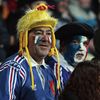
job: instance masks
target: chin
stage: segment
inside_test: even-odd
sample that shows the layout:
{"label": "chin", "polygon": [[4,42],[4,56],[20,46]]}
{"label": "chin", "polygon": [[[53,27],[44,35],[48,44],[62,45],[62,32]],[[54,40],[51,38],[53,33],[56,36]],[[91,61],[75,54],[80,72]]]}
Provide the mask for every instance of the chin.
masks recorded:
{"label": "chin", "polygon": [[43,51],[39,52],[39,55],[42,56],[46,57],[47,56],[49,52],[47,51]]}
{"label": "chin", "polygon": [[83,62],[85,60],[86,56],[86,52],[84,51],[80,52],[80,51],[76,53],[74,57],[74,61],[77,63]]}
{"label": "chin", "polygon": [[85,56],[80,59],[77,59],[75,56],[74,60],[77,64],[78,63],[83,62],[85,60]]}

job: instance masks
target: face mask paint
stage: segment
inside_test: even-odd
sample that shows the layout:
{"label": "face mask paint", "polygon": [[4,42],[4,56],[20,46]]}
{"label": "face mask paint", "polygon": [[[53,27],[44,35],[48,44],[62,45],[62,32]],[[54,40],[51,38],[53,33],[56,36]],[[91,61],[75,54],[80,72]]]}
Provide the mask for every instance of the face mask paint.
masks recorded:
{"label": "face mask paint", "polygon": [[48,39],[48,40],[51,45],[52,41],[51,36],[49,36]]}
{"label": "face mask paint", "polygon": [[[42,42],[44,37],[40,35],[37,35],[36,37],[35,35],[35,39],[34,43],[37,45],[41,44]],[[47,39],[49,43],[52,43],[51,36],[46,37],[49,39]]]}
{"label": "face mask paint", "polygon": [[67,49],[64,54],[65,59],[69,62],[68,63],[75,66],[77,63],[84,61],[85,58],[87,54],[87,47],[85,46],[85,42],[86,44],[88,40],[87,37],[83,36],[74,36],[72,42],[68,44],[70,45],[67,46]]}
{"label": "face mask paint", "polygon": [[[85,45],[89,45],[87,43],[89,42],[87,42],[88,40],[86,37],[82,36],[81,38],[80,45],[80,49],[76,52],[74,57],[74,61],[77,63],[84,61],[86,57],[87,53],[87,47]],[[86,44],[85,44],[85,43],[86,43]]]}
{"label": "face mask paint", "polygon": [[42,39],[41,36],[35,36],[35,41],[34,42],[35,44],[39,44],[39,43],[41,40]]}

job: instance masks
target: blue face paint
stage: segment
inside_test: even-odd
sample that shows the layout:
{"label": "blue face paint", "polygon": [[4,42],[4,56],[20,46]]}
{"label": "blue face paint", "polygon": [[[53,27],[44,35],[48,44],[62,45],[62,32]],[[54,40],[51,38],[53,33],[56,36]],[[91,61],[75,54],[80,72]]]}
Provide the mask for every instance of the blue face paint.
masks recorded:
{"label": "blue face paint", "polygon": [[[39,35],[37,35],[36,37],[35,35],[35,39],[34,43],[37,45],[41,44],[43,40],[43,36]],[[46,37],[48,38],[48,42],[51,43],[52,43],[51,36]]]}
{"label": "blue face paint", "polygon": [[[83,61],[85,58],[87,53],[87,49],[85,45],[84,44],[88,39],[84,36],[74,36],[71,42],[66,46],[67,50],[64,52],[64,56],[66,60],[67,60],[69,64],[74,65],[75,65],[79,62]],[[80,54],[81,55],[83,55],[80,59],[76,56]]]}
{"label": "blue face paint", "polygon": [[74,63],[74,57],[75,53],[79,50],[80,46],[75,44],[70,44],[66,47],[69,48],[66,50],[68,51],[64,53],[64,56],[66,60],[67,60],[69,64],[74,65],[75,61]]}
{"label": "blue face paint", "polygon": [[39,36],[35,36],[35,40],[34,43],[36,44],[40,44],[42,40],[42,37],[38,35]]}

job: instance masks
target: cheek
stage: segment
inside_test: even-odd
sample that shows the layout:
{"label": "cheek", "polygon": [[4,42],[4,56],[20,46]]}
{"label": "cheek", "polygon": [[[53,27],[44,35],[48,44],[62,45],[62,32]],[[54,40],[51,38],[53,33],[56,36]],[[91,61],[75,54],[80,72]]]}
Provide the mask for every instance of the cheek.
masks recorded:
{"label": "cheek", "polygon": [[31,39],[31,43],[36,44],[38,44],[42,41],[42,37],[38,35],[39,36],[32,36]]}
{"label": "cheek", "polygon": [[73,57],[74,57],[74,56],[77,52],[79,49],[79,45],[71,44],[66,48],[69,48],[65,51],[67,51],[67,54]]}
{"label": "cheek", "polygon": [[27,44],[32,45],[33,45],[35,40],[35,36],[31,35],[30,35],[28,39],[29,43]]}
{"label": "cheek", "polygon": [[88,47],[86,47],[86,57],[88,53]]}
{"label": "cheek", "polygon": [[80,50],[82,50],[86,52],[87,52],[88,48],[88,46],[83,43],[80,43]]}
{"label": "cheek", "polygon": [[39,36],[35,36],[34,39],[34,43],[37,44],[38,44],[38,43],[41,39],[41,37]]}
{"label": "cheek", "polygon": [[77,52],[79,50],[80,46],[79,45],[71,44],[69,47],[71,51]]}
{"label": "cheek", "polygon": [[52,43],[52,39],[50,35],[48,38],[48,42],[51,44]]}
{"label": "cheek", "polygon": [[88,48],[87,47],[83,45],[82,48],[84,51],[87,51]]}
{"label": "cheek", "polygon": [[84,52],[83,52],[86,59],[88,52],[88,47],[87,46],[83,46],[83,48]]}
{"label": "cheek", "polygon": [[87,54],[88,51],[88,46],[84,46],[84,52],[85,50]]}

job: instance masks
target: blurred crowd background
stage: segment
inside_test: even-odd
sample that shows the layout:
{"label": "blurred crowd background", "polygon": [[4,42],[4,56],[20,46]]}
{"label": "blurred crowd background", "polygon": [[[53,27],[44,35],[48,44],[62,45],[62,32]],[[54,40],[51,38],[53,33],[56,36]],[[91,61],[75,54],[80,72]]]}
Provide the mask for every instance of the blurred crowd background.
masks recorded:
{"label": "blurred crowd background", "polygon": [[[18,19],[24,14],[27,9],[31,9],[34,8],[34,4],[37,4],[42,1],[38,0],[0,0],[0,62],[1,62],[6,58],[17,51],[18,49],[18,45],[17,32],[16,27]],[[50,14],[55,17],[58,18],[58,23],[56,29],[56,30],[62,26],[63,25],[67,23],[69,23],[75,21],[84,22],[92,26],[95,31],[99,26],[100,28],[100,0],[41,0],[44,2],[48,5]]]}

